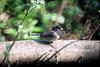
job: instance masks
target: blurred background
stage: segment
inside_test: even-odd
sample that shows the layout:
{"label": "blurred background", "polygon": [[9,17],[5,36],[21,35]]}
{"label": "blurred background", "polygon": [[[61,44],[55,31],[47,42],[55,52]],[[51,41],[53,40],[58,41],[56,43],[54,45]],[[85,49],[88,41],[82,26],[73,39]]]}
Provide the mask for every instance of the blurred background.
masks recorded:
{"label": "blurred background", "polygon": [[18,32],[19,32],[19,34],[17,38],[17,40],[37,40],[42,39],[39,37],[39,33],[47,31],[51,28],[56,25],[60,25],[64,28],[65,34],[63,39],[70,40],[100,40],[100,0],[0,0],[0,42],[3,41],[10,41],[14,40],[15,37]]}

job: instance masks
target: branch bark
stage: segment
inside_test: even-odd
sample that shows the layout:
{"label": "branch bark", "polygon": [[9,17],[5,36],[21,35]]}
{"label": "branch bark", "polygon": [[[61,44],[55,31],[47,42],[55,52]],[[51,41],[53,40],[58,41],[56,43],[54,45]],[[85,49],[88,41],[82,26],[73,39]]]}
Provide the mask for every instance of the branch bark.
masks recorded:
{"label": "branch bark", "polygon": [[[60,40],[54,41],[54,43],[50,45],[54,46],[52,47],[49,45],[41,43],[43,42],[38,42],[31,40],[26,40],[24,41],[16,41],[9,54],[9,55],[8,59],[11,64],[18,62],[18,63],[25,62],[45,62],[47,61],[57,63],[63,62],[67,63],[72,62],[80,62],[78,63],[86,62],[90,62],[96,60],[98,60],[100,56],[99,57],[100,47],[100,41],[87,41],[81,40],[77,41],[73,40]],[[10,42],[0,42],[0,64],[4,58],[4,54],[6,47],[6,45],[11,45],[12,41],[8,41]]]}

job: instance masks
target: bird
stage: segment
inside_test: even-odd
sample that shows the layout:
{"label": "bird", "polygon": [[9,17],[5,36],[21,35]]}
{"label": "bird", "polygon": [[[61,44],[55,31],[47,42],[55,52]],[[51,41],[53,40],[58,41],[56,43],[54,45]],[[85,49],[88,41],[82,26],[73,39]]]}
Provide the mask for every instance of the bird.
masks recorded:
{"label": "bird", "polygon": [[60,39],[60,38],[62,34],[63,28],[60,26],[55,26],[51,28],[52,29],[46,32],[41,33],[40,36],[41,37],[43,42],[50,44],[54,42],[56,40]]}

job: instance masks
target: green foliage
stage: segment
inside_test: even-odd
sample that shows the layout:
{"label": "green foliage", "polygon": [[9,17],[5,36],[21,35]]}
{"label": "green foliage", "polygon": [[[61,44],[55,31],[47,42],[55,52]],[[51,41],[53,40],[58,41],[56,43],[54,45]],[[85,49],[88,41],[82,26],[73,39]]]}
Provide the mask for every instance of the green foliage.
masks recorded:
{"label": "green foliage", "polygon": [[77,1],[75,0],[67,0],[68,4],[73,5],[71,6],[76,5]]}
{"label": "green foliage", "polygon": [[76,34],[81,38],[83,37],[84,33],[84,29],[82,24],[77,22],[73,22],[72,25],[72,32]]}
{"label": "green foliage", "polygon": [[89,1],[85,0],[77,0],[80,2],[79,5],[82,9],[83,10],[88,14],[93,17],[98,18],[96,17],[100,16],[100,14],[98,12],[100,9],[100,0],[87,0]]}
{"label": "green foliage", "polygon": [[65,20],[64,26],[66,30],[64,31],[68,32],[72,30],[71,29],[72,24],[71,26],[72,21],[70,19],[66,19],[66,22]]}
{"label": "green foliage", "polygon": [[51,1],[47,3],[46,4],[46,9],[48,9],[50,11],[55,10],[56,7],[57,9],[58,1]]}
{"label": "green foliage", "polygon": [[78,15],[82,12],[80,8],[77,6],[66,6],[65,11],[66,18],[67,17],[73,17]]}
{"label": "green foliage", "polygon": [[7,4],[5,5],[5,9],[3,10],[5,10],[12,15],[15,16],[21,12],[22,11],[23,11],[25,4],[21,1],[23,0],[18,0],[12,1],[14,0],[7,0]]}
{"label": "green foliage", "polygon": [[4,9],[5,5],[7,4],[7,0],[0,0],[0,14]]}
{"label": "green foliage", "polygon": [[[5,13],[7,13],[9,16],[8,20],[5,21],[1,20],[0,21],[0,41],[9,39],[10,36],[10,41],[11,40],[15,37],[17,32],[20,33],[18,37],[17,38],[18,40],[27,39],[36,39],[34,40],[42,39],[38,36],[40,35],[35,35],[35,33],[38,33],[46,31],[52,27],[56,25],[61,24],[65,31],[66,31],[66,35],[68,32],[77,34],[80,38],[84,36],[84,26],[81,21],[84,14],[88,15],[92,17],[92,23],[97,23],[100,18],[100,1],[98,0],[67,0],[67,3],[65,7],[64,8],[62,15],[58,15],[58,10],[60,9],[61,5],[63,2],[63,0],[50,0],[52,1],[46,0],[14,0],[16,1],[10,0],[0,0],[0,14]],[[8,36],[9,36],[9,37],[5,37]],[[0,16],[1,18],[1,14]]]}
{"label": "green foliage", "polygon": [[0,23],[0,29],[1,29],[5,28],[5,24],[4,23]]}
{"label": "green foliage", "polygon": [[4,33],[12,36],[13,37],[15,37],[17,32],[17,30],[13,28],[7,28],[9,29],[5,29],[4,32]]}
{"label": "green foliage", "polygon": [[[38,32],[43,32],[45,30],[43,26],[41,25],[37,26],[35,25],[39,22],[38,21],[36,18],[38,17],[38,14],[43,15],[46,13],[45,10],[45,4],[44,0],[40,0],[34,1],[32,0],[29,2],[21,0],[17,0],[13,1],[14,0],[8,0],[6,5],[4,6],[3,10],[8,13],[9,13],[10,17],[10,19],[5,22],[6,23],[4,26],[4,23],[2,23],[0,25],[1,30],[2,28],[6,28],[2,31],[4,31],[4,34],[6,34],[11,37],[12,37],[12,38],[16,36],[17,31],[19,32],[20,30],[20,33],[18,39],[29,39],[27,38],[31,35],[28,34],[32,34],[33,31],[33,33]],[[22,29],[18,28],[20,24],[21,25],[24,27]],[[40,21],[39,23],[41,23]],[[8,26],[5,26],[6,25]]]}
{"label": "green foliage", "polygon": [[76,34],[80,37],[83,37],[84,33],[84,29],[82,24],[77,20],[79,19],[74,19],[74,18],[84,14],[84,13],[76,4],[75,0],[68,0],[68,3],[71,5],[66,6],[64,10],[64,13],[63,13],[66,19],[64,25],[63,25],[65,29],[66,32],[70,32]]}

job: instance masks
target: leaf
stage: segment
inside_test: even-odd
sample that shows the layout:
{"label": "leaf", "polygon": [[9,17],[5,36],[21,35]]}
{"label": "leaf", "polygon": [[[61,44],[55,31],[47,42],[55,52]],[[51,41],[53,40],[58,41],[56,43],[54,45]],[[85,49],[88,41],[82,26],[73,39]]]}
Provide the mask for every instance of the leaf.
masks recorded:
{"label": "leaf", "polygon": [[0,29],[1,29],[6,27],[4,23],[0,23]]}
{"label": "leaf", "polygon": [[7,2],[7,0],[0,0],[0,13],[3,11],[5,6]]}
{"label": "leaf", "polygon": [[9,28],[5,30],[4,29],[4,33],[5,33],[12,36],[16,36],[17,32],[17,30],[13,28]]}
{"label": "leaf", "polygon": [[81,9],[79,7],[75,6],[67,6],[64,11],[65,14],[67,14],[67,17],[71,17],[76,16],[81,13],[82,13]]}
{"label": "leaf", "polygon": [[38,36],[40,35],[36,36],[32,35],[34,36],[29,36],[28,40],[29,39],[34,40],[40,40],[40,36]]}
{"label": "leaf", "polygon": [[33,32],[37,33],[40,32],[44,32],[46,29],[42,26],[39,27],[35,26],[33,28]]}
{"label": "leaf", "polygon": [[29,35],[28,34],[24,34],[22,38],[24,39],[28,39]]}
{"label": "leaf", "polygon": [[56,7],[57,9],[58,1],[50,1],[50,2],[46,4],[46,8],[49,10],[54,11],[55,9]]}
{"label": "leaf", "polygon": [[28,33],[32,33],[32,32],[34,29],[33,30],[34,26],[39,22],[37,20],[33,20],[32,18],[28,19],[28,21],[22,24],[23,28],[20,30],[20,27],[18,30],[19,30],[21,31],[19,32]]}
{"label": "leaf", "polygon": [[9,52],[11,47],[11,44],[6,44],[6,47],[4,52],[4,56],[7,57],[9,56]]}

